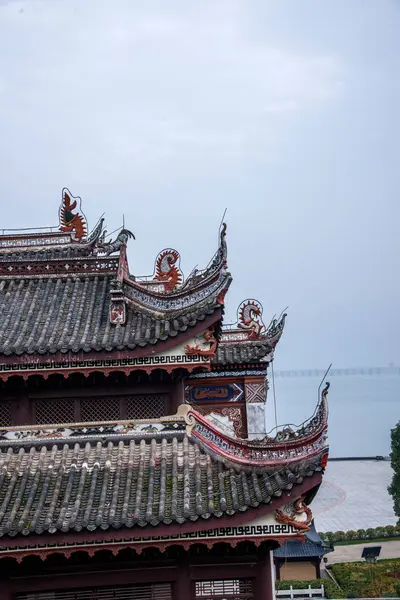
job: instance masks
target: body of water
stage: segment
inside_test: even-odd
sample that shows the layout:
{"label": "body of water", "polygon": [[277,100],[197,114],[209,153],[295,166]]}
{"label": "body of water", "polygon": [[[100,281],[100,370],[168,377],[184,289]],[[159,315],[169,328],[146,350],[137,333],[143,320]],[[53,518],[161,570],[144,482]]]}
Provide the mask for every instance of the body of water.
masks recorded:
{"label": "body of water", "polygon": [[[400,375],[397,369],[367,370],[348,370],[332,371],[327,378],[331,384],[328,397],[329,407],[329,441],[331,457],[388,456],[390,452],[390,431],[400,419]],[[275,371],[275,383],[278,424],[293,423],[299,425],[314,412],[317,401],[317,394],[322,375],[315,371],[300,371],[284,372]],[[267,430],[273,429],[275,422],[271,376],[267,402]]]}

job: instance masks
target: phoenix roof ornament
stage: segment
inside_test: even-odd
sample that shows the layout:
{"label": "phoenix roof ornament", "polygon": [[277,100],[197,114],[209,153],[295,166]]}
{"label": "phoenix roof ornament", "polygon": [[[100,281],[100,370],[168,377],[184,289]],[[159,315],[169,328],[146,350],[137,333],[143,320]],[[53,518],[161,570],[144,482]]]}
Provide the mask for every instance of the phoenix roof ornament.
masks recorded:
{"label": "phoenix roof ornament", "polygon": [[59,229],[64,232],[71,233],[74,239],[79,241],[86,237],[87,231],[87,221],[85,216],[82,211],[81,206],[82,201],[80,197],[74,197],[68,189],[69,188],[63,188],[62,193],[62,200],[59,211]]}

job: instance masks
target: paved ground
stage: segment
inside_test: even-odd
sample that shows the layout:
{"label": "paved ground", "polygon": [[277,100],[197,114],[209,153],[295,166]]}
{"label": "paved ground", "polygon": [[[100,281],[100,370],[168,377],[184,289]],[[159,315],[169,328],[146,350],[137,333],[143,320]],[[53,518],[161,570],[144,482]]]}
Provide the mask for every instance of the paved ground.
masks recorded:
{"label": "paved ground", "polygon": [[341,531],[372,528],[389,525],[395,525],[397,521],[393,509],[393,502],[387,491],[393,474],[389,461],[362,460],[329,461],[322,485],[316,497],[311,506],[315,519],[316,531]]}
{"label": "paved ground", "polygon": [[329,565],[330,564],[341,562],[352,562],[361,560],[362,549],[367,546],[381,546],[381,551],[380,558],[400,558],[400,540],[394,540],[396,541],[391,541],[366,544],[343,545],[336,546],[335,550],[327,555]]}

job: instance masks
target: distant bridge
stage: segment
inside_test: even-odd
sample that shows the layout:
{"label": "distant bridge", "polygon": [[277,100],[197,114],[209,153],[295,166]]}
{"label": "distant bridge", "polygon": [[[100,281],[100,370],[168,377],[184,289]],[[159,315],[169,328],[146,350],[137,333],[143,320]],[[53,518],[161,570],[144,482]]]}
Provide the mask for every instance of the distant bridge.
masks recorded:
{"label": "distant bridge", "polygon": [[[329,372],[329,377],[336,376],[352,376],[356,375],[369,376],[376,375],[380,376],[385,375],[400,375],[400,367],[396,366],[390,366],[386,367],[376,367],[354,368],[332,368]],[[300,370],[275,370],[274,373],[275,377],[319,377],[321,378],[325,375],[326,369],[304,369]]]}

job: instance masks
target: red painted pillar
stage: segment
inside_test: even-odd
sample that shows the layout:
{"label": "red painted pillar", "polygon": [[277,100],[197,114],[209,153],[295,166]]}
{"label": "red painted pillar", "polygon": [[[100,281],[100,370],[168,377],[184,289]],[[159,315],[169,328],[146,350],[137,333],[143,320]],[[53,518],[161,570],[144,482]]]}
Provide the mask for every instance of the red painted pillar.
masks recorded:
{"label": "red painted pillar", "polygon": [[272,569],[273,565],[271,563],[270,553],[266,552],[268,553],[260,558],[258,567],[259,573],[257,580],[257,584],[256,591],[255,600],[275,600],[275,595],[274,584],[275,586],[274,578],[272,575]]}
{"label": "red painted pillar", "polygon": [[179,564],[178,563],[176,580],[173,586],[172,594],[173,600],[192,600],[193,594],[191,578],[190,567],[188,563],[185,561]]}

